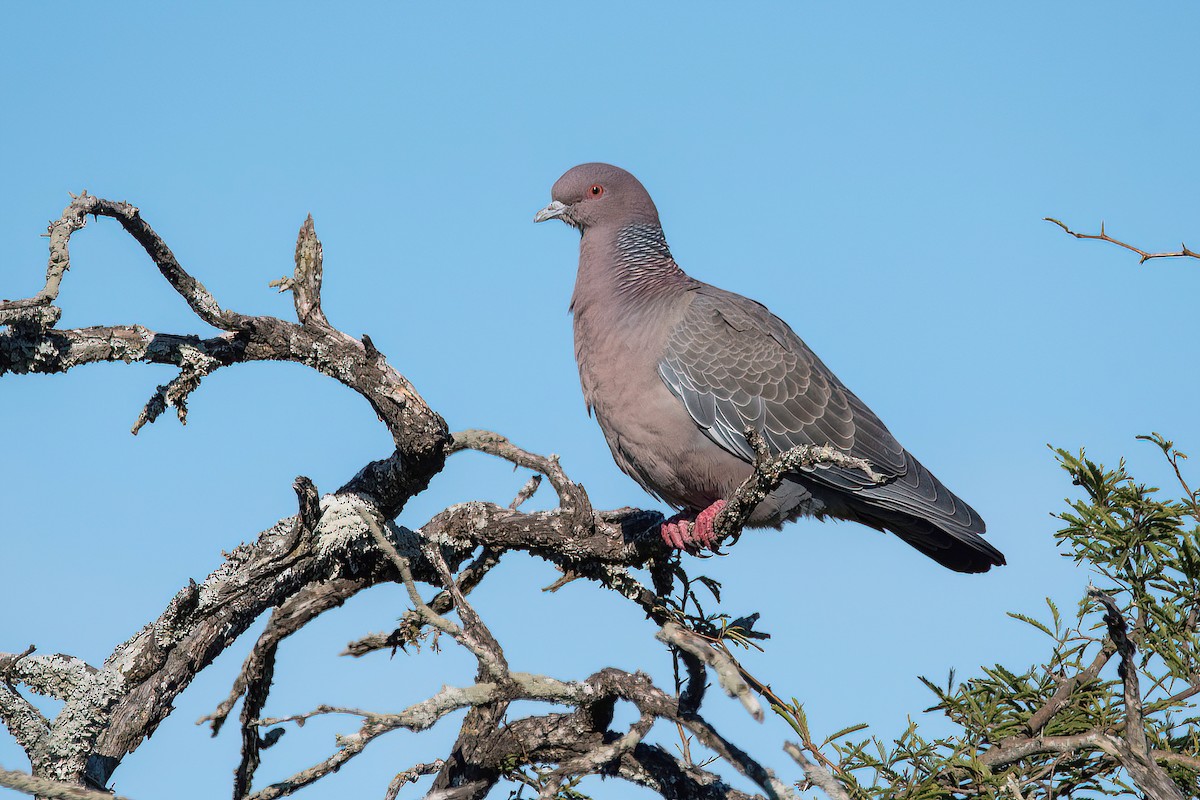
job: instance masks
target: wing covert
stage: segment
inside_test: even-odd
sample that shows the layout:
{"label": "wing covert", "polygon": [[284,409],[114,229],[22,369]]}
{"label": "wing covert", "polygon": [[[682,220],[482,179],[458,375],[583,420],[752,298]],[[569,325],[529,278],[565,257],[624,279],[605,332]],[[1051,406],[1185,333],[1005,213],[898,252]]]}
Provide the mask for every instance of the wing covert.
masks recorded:
{"label": "wing covert", "polygon": [[[692,419],[715,443],[746,461],[753,461],[753,451],[745,440],[744,429],[752,425],[764,438],[773,453],[801,445],[829,445],[870,462],[876,471],[890,477],[906,472],[904,449],[875,415],[847,389],[791,329],[760,304],[706,285],[696,290],[690,307],[670,334],[658,372],[666,385],[683,403]],[[860,472],[820,466],[810,476],[841,489],[856,490],[872,484]]]}

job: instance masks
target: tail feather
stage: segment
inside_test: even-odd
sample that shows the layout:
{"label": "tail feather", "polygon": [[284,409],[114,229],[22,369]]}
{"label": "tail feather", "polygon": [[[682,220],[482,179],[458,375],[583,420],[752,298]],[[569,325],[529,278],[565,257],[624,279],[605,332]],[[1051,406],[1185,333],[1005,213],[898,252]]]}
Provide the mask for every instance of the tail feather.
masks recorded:
{"label": "tail feather", "polygon": [[947,568],[961,572],[978,573],[1006,563],[1004,555],[981,537],[987,527],[978,513],[954,494],[910,454],[905,452],[907,473],[886,484],[866,487],[844,498],[855,517],[868,525],[893,532],[910,545]]}

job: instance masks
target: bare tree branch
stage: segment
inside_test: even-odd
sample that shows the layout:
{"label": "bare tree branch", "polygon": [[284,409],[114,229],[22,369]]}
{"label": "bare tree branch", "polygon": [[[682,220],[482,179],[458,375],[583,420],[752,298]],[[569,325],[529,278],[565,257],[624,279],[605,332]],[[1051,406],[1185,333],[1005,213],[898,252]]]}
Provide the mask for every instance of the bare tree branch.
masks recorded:
{"label": "bare tree branch", "polygon": [[[399,627],[390,634],[372,634],[350,643],[342,654],[360,657],[368,653],[383,649],[394,650],[418,641],[426,624],[423,615],[414,609],[404,611]],[[476,558],[459,572],[456,582],[462,594],[468,594],[479,584],[490,569],[499,563],[501,552],[485,546]],[[438,615],[444,614],[453,609],[453,598],[448,591],[442,589],[427,605]]]}
{"label": "bare tree branch", "polygon": [[130,430],[135,436],[145,424],[152,423],[169,407],[175,407],[180,424],[187,424],[187,400],[191,393],[198,389],[202,378],[210,373],[222,364],[216,359],[205,355],[195,348],[181,349],[179,361],[180,372],[176,377],[166,384],[158,386],[155,393],[147,403]]}
{"label": "bare tree branch", "polygon": [[1149,260],[1159,258],[1176,258],[1187,257],[1200,259],[1200,254],[1189,249],[1185,244],[1181,244],[1181,250],[1174,252],[1164,252],[1152,253],[1111,237],[1105,231],[1105,227],[1102,221],[1099,234],[1084,234],[1073,231],[1067,225],[1055,218],[1046,217],[1043,219],[1060,227],[1068,234],[1078,239],[1087,239],[1105,241],[1140,255],[1139,263],[1144,263]]}
{"label": "bare tree branch", "polygon": [[44,760],[42,755],[44,744],[50,733],[51,722],[31,703],[23,697],[14,687],[7,683],[0,683],[0,719],[17,742],[27,754],[36,769]]}
{"label": "bare tree branch", "polygon": [[1110,639],[1106,639],[1088,667],[1060,683],[1058,688],[1047,703],[1036,711],[1029,719],[1028,726],[1030,733],[1035,735],[1041,732],[1052,718],[1068,704],[1077,687],[1087,684],[1096,679],[1103,668],[1111,659],[1117,649]]}
{"label": "bare tree branch", "polygon": [[[221,366],[255,360],[288,360],[306,364],[348,385],[365,398],[391,431],[396,450],[391,458],[369,465],[326,504],[341,511],[365,503],[393,515],[441,469],[449,436],[440,419],[374,349],[328,327],[298,325],[267,317],[250,317],[224,309],[183,267],[133,206],[84,195],[74,199],[51,229],[51,252],[45,289],[30,300],[0,303],[0,320],[8,326],[0,335],[0,372],[61,372],[83,363],[136,360],[180,365],[182,377],[162,388],[138,423],[149,421],[170,402],[180,407],[201,376]],[[243,547],[201,585],[185,587],[159,619],[113,653],[101,669],[79,680],[40,747],[61,754],[48,776],[79,781],[86,771],[95,785],[103,785],[114,766],[158,725],[179,691],[262,612],[281,603],[310,582],[348,576],[372,582],[394,578],[387,561],[368,555],[348,558],[337,550],[364,528],[335,519],[321,528],[309,553],[293,553],[296,537],[285,535],[313,527],[311,512],[295,523],[286,520],[260,536],[258,547]],[[70,234],[82,228],[88,214],[113,217],[141,244],[165,278],[202,320],[227,332],[211,339],[159,335],[136,326],[59,331],[43,327],[57,316],[30,314],[51,304],[70,265],[68,250]],[[312,316],[319,279],[319,245],[308,221],[298,248],[298,280]]]}
{"label": "bare tree branch", "polygon": [[[208,664],[269,610],[271,616],[226,698],[208,718],[215,734],[241,697],[242,759],[235,776],[234,797],[261,800],[285,796],[339,769],[382,733],[399,729],[422,731],[456,709],[469,712],[451,757],[404,770],[391,782],[388,797],[420,775],[438,773],[433,790],[448,797],[479,797],[510,771],[516,757],[557,765],[538,789],[548,797],[579,774],[613,774],[655,789],[665,797],[746,798],[713,775],[642,741],[657,719],[677,725],[775,798],[791,794],[768,770],[723,737],[698,714],[704,683],[703,662],[714,667],[722,684],[761,718],[761,711],[727,653],[676,625],[664,627],[663,640],[682,651],[691,676],[682,697],[669,696],[642,674],[605,669],[578,683],[509,670],[502,648],[465,598],[505,553],[516,549],[547,559],[569,575],[593,580],[630,598],[662,626],[671,622],[660,598],[628,570],[648,566],[659,590],[669,590],[672,558],[656,533],[661,514],[630,509],[596,513],[583,487],[569,480],[555,457],[541,457],[487,431],[465,431],[451,437],[443,422],[365,336],[357,340],[332,327],[321,309],[322,249],[310,216],[298,234],[295,275],[276,284],[293,292],[298,323],[226,310],[184,267],[134,206],[83,194],[73,200],[50,228],[50,256],[45,287],[32,299],[0,302],[0,373],[60,373],[88,363],[136,361],[174,365],[180,374],[157,390],[138,418],[134,433],[173,405],[185,422],[188,398],[206,375],[230,365],[277,359],[306,365],[350,387],[367,401],[391,434],[394,453],[365,467],[334,494],[322,498],[305,477],[295,481],[299,510],[238,548],[206,579],[184,585],[156,620],[114,650],[99,669],[64,656],[6,658],[0,688],[0,712],[30,755],[37,777],[103,787],[126,754],[134,751],[170,712],[174,700]],[[475,685],[445,689],[397,714],[326,707],[291,717],[262,720],[281,641],[327,610],[381,581],[405,583],[414,607],[387,641],[394,647],[417,639],[424,624],[445,633],[477,656],[479,667]],[[69,263],[70,235],[84,227],[88,215],[113,218],[141,245],[161,274],[201,321],[222,331],[211,338],[157,333],[135,325],[58,330],[56,300]],[[535,475],[508,508],[477,501],[451,506],[416,532],[387,522],[440,471],[448,454],[466,449],[490,453],[547,477],[559,497],[559,508],[527,514],[517,510],[539,485]],[[332,712],[361,717],[360,731],[340,738],[331,756],[288,779],[250,794],[261,751],[283,732],[263,727]],[[569,706],[571,713],[508,722],[504,714],[514,699]],[[43,718],[6,680],[10,679],[65,701],[54,721]],[[761,465],[766,472],[845,456],[795,452]],[[608,730],[616,702],[632,703],[639,720],[624,733]],[[440,589],[428,604],[421,600],[417,581]],[[456,609],[461,626],[443,615]]]}
{"label": "bare tree branch", "polygon": [[286,277],[270,282],[269,286],[278,287],[280,292],[291,291],[294,297],[294,302],[298,320],[305,326],[311,325],[323,328],[331,328],[321,307],[320,293],[323,276],[323,248],[315,233],[315,226],[310,213],[301,228],[298,236],[295,254],[295,268],[294,277]]}
{"label": "bare tree branch", "polygon": [[516,510],[534,495],[540,486],[543,476],[540,474],[533,474],[523,486],[508,507],[511,510]]}
{"label": "bare tree branch", "polygon": [[274,612],[245,662],[229,695],[212,714],[198,720],[198,724],[211,720],[212,735],[216,736],[237,700],[244,695],[245,700],[240,717],[243,742],[241,761],[235,771],[233,795],[235,799],[245,796],[249,791],[254,774],[260,762],[260,750],[267,746],[267,739],[260,736],[256,723],[267,700],[273,678],[277,651],[282,640],[296,632],[325,611],[341,606],[351,597],[368,586],[365,582],[346,579],[338,579],[327,583],[310,585],[291,597]]}
{"label": "bare tree branch", "polygon": [[41,798],[47,798],[55,800],[127,800],[127,798],[105,791],[94,790],[78,785],[0,768],[0,786]]}
{"label": "bare tree branch", "polygon": [[823,791],[832,800],[851,800],[850,796],[843,786],[838,782],[824,765],[811,761],[806,757],[802,748],[794,743],[789,742],[784,744],[784,751],[795,760],[798,765],[804,770],[806,778]]}
{"label": "bare tree branch", "polygon": [[32,655],[36,650],[32,644],[22,654],[0,654],[0,679],[7,683],[19,682],[38,694],[64,700],[89,676],[95,673],[96,669],[80,659],[60,653],[45,655]]}
{"label": "bare tree branch", "polygon": [[507,438],[493,432],[480,430],[466,430],[453,434],[452,451],[471,449],[497,456],[546,476],[557,493],[561,507],[565,515],[574,519],[576,523],[586,527],[591,523],[592,507],[583,488],[570,480],[563,471],[556,456],[542,457],[524,450],[511,443]]}
{"label": "bare tree branch", "polygon": [[545,781],[539,793],[539,800],[552,800],[557,797],[564,781],[575,776],[603,773],[604,770],[617,763],[627,754],[633,751],[648,733],[655,721],[655,717],[651,714],[643,713],[637,722],[632,725],[627,733],[616,740],[597,745],[588,752],[567,761],[545,778]]}
{"label": "bare tree branch", "polygon": [[1104,618],[1109,636],[1121,658],[1118,670],[1123,686],[1126,721],[1123,739],[1109,736],[1111,746],[1134,781],[1150,800],[1184,800],[1183,795],[1167,773],[1157,763],[1151,755],[1144,721],[1137,667],[1134,658],[1136,646],[1128,637],[1128,626],[1119,606],[1113,598],[1094,587],[1089,587],[1088,595],[1102,604],[1106,611]]}
{"label": "bare tree branch", "polygon": [[1107,734],[1102,731],[1094,730],[1079,734],[1058,736],[1013,737],[1002,740],[997,746],[990,748],[978,756],[980,763],[993,768],[1002,767],[1033,755],[1042,754],[1069,754],[1089,749],[1099,750],[1107,752],[1111,747],[1106,740]]}
{"label": "bare tree branch", "polygon": [[384,796],[384,800],[396,800],[400,791],[406,784],[416,782],[421,776],[435,774],[443,768],[445,762],[439,759],[432,762],[417,764],[397,774],[389,784]]}
{"label": "bare tree branch", "polygon": [[660,640],[686,651],[712,668],[718,677],[719,683],[728,696],[738,699],[756,721],[763,722],[764,713],[761,705],[753,693],[750,685],[743,678],[741,665],[724,651],[715,648],[706,640],[674,623],[666,623],[656,635]]}

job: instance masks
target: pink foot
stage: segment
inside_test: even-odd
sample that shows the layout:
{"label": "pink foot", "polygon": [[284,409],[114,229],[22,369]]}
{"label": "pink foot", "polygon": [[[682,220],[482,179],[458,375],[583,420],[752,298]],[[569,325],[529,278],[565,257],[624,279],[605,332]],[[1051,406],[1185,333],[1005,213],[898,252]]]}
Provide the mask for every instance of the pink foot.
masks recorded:
{"label": "pink foot", "polygon": [[698,515],[694,525],[693,540],[705,547],[715,549],[717,537],[713,524],[717,515],[726,505],[725,500],[718,500]]}
{"label": "pink foot", "polygon": [[716,516],[725,506],[725,501],[719,500],[697,514],[683,512],[675,515],[663,523],[660,530],[662,538],[668,546],[693,552],[706,547],[715,550],[716,535],[712,525]]}
{"label": "pink foot", "polygon": [[694,518],[694,514],[682,512],[664,521],[661,526],[660,533],[665,543],[670,547],[676,549],[689,549],[689,520]]}

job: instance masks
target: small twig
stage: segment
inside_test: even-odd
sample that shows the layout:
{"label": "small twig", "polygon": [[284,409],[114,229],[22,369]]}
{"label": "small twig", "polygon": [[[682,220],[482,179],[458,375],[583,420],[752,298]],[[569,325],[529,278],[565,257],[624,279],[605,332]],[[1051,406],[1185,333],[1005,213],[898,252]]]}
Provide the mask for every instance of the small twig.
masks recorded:
{"label": "small twig", "polygon": [[[462,635],[455,637],[457,641],[471,651],[480,660],[481,676],[502,682],[507,682],[509,668],[501,647],[474,608],[466,600],[457,583],[451,574],[439,547],[435,544],[427,544],[422,547],[422,551],[438,572],[445,588],[451,594],[455,610],[463,623]],[[436,613],[426,605],[427,613]]]}
{"label": "small twig", "polygon": [[429,625],[457,639],[462,636],[462,629],[451,621],[433,611],[422,599],[414,581],[408,559],[402,556],[371,514],[359,509],[359,514],[368,527],[376,543],[388,556],[400,574],[415,609]]}
{"label": "small twig", "polygon": [[259,727],[270,727],[288,723],[295,723],[302,728],[309,719],[319,716],[338,715],[347,715],[365,718],[371,718],[381,716],[376,713],[352,707],[333,706],[322,704],[309,711],[287,716],[254,719],[253,723]]}
{"label": "small twig", "polygon": [[552,593],[557,592],[558,590],[571,583],[582,578],[582,576],[569,569],[561,568],[562,575],[550,584],[542,588],[541,592]]}
{"label": "small twig", "polygon": [[179,374],[166,384],[160,385],[146,404],[132,427],[131,431],[135,436],[145,424],[152,423],[169,407],[175,407],[180,424],[186,425],[188,412],[187,401],[192,392],[199,388],[202,379],[221,366],[220,362],[196,348],[181,348],[179,364],[180,370]]}
{"label": "small twig", "polygon": [[558,794],[563,782],[571,777],[601,773],[608,765],[616,763],[626,754],[632,751],[647,735],[656,720],[655,714],[643,712],[638,721],[632,725],[627,733],[610,743],[599,745],[584,755],[566,762],[548,776],[539,794],[539,800],[553,800]]}
{"label": "small twig", "polygon": [[449,635],[476,656],[482,669],[494,679],[504,680],[508,673],[508,666],[494,639],[465,601],[449,573],[446,565],[439,552],[432,548],[425,550],[426,557],[431,559],[449,590],[466,628],[461,627],[436,612],[423,601],[414,581],[408,559],[401,555],[372,516],[361,510],[360,515],[368,526],[378,546],[390,557],[400,574],[415,609],[429,625]]}
{"label": "small twig", "polygon": [[271,800],[290,795],[302,788],[328,775],[338,771],[344,764],[363,750],[368,743],[387,730],[376,730],[369,728],[369,723],[364,723],[362,730],[353,735],[339,738],[340,748],[325,760],[293,775],[285,780],[268,786],[248,796],[252,800]]}
{"label": "small twig", "polygon": [[800,767],[804,770],[806,778],[822,790],[833,800],[851,800],[849,793],[844,788],[823,765],[808,760],[802,748],[794,743],[788,742],[784,746],[784,751],[795,760]]}
{"label": "small twig", "polygon": [[[1188,458],[1186,454],[1176,449],[1174,443],[1157,433],[1153,433],[1149,435],[1141,435],[1136,437],[1137,439],[1150,442],[1159,446],[1172,469],[1190,507],[1192,517],[1200,524],[1200,491],[1193,491],[1185,477],[1179,462]],[[1193,608],[1193,627],[1195,616],[1195,608]]]}
{"label": "small twig", "polygon": [[[794,723],[794,716],[788,711],[792,705],[783,700],[770,686],[756,677],[746,669],[726,650],[726,654],[738,669],[742,678],[755,691],[765,698],[774,711],[790,723]],[[809,752],[827,769],[835,769],[835,764],[820,751],[810,740],[807,733],[802,730],[799,731],[803,737],[802,746]],[[723,643],[717,643],[723,648]]]}
{"label": "small twig", "polygon": [[496,456],[546,476],[557,493],[563,510],[582,519],[592,516],[592,508],[583,487],[571,481],[562,469],[556,456],[543,457],[529,452],[513,444],[505,437],[489,431],[471,429],[454,433],[450,453],[470,449]]}
{"label": "small twig", "polygon": [[432,762],[417,764],[404,771],[397,774],[389,784],[383,800],[396,800],[401,789],[409,783],[414,783],[421,777],[426,775],[435,774],[444,767],[445,763],[441,758]]}
{"label": "small twig", "polygon": [[[404,648],[406,644],[417,642],[425,623],[423,615],[414,610],[406,610],[402,616],[399,626],[389,634],[372,634],[349,643],[341,655],[360,657],[372,652],[383,649],[395,650]],[[474,560],[459,571],[456,581],[460,592],[465,595],[474,590],[492,568],[499,563],[502,552],[485,546]],[[446,614],[455,607],[452,594],[443,589],[427,604],[436,614]]]}
{"label": "small twig", "polygon": [[20,653],[5,655],[0,658],[0,679],[5,683],[10,684],[14,683],[13,676],[13,671],[19,661],[36,652],[36,646],[31,643],[25,650]]}
{"label": "small twig", "polygon": [[1068,234],[1078,239],[1085,239],[1105,241],[1140,255],[1140,263],[1144,263],[1149,260],[1157,258],[1176,258],[1187,257],[1200,259],[1200,254],[1189,249],[1185,244],[1181,244],[1181,250],[1176,252],[1166,252],[1152,253],[1111,237],[1106,233],[1104,223],[1102,222],[1099,234],[1086,234],[1073,231],[1066,224],[1055,218],[1046,217],[1043,219],[1058,226]]}
{"label": "small twig", "polygon": [[508,506],[509,510],[517,510],[520,506],[534,495],[539,487],[543,477],[541,474],[533,474]]}
{"label": "small twig", "polygon": [[321,287],[323,275],[323,248],[315,233],[314,218],[309,214],[298,235],[295,253],[295,268],[293,277],[284,277],[269,283],[269,287],[277,287],[280,292],[292,291],[298,320],[303,325],[331,328],[321,308]]}
{"label": "small twig", "polygon": [[1053,717],[1066,707],[1077,687],[1089,683],[1097,678],[1100,672],[1118,650],[1111,639],[1106,639],[1089,666],[1075,675],[1061,682],[1047,703],[1032,714],[1026,725],[1030,733],[1035,735],[1041,732]]}
{"label": "small twig", "polygon": [[[1147,705],[1152,712],[1163,709],[1169,709],[1200,693],[1200,677],[1193,676],[1193,682],[1187,688],[1168,696],[1152,702]],[[1160,682],[1170,680],[1171,676],[1168,674],[1163,677]],[[1153,690],[1147,692],[1147,696],[1151,695]]]}
{"label": "small twig", "polygon": [[762,722],[764,718],[763,708],[752,692],[751,687],[743,677],[741,665],[726,652],[712,647],[706,640],[675,623],[669,622],[660,629],[656,636],[661,641],[678,648],[698,658],[711,667],[718,676],[718,682],[728,696],[738,699],[756,721]]}
{"label": "small twig", "polygon": [[298,511],[292,531],[282,549],[285,554],[291,554],[304,542],[311,541],[319,526],[322,513],[320,506],[320,495],[313,481],[305,476],[297,476],[293,482],[293,488],[296,494],[298,503]]}
{"label": "small twig", "polygon": [[346,648],[338,655],[356,657],[361,657],[380,650],[390,650],[394,654],[397,649],[404,649],[406,645],[415,641],[416,632],[424,621],[416,619],[411,626],[407,618],[411,611],[406,611],[402,618],[401,626],[388,633],[381,632],[369,634],[347,643]]}

